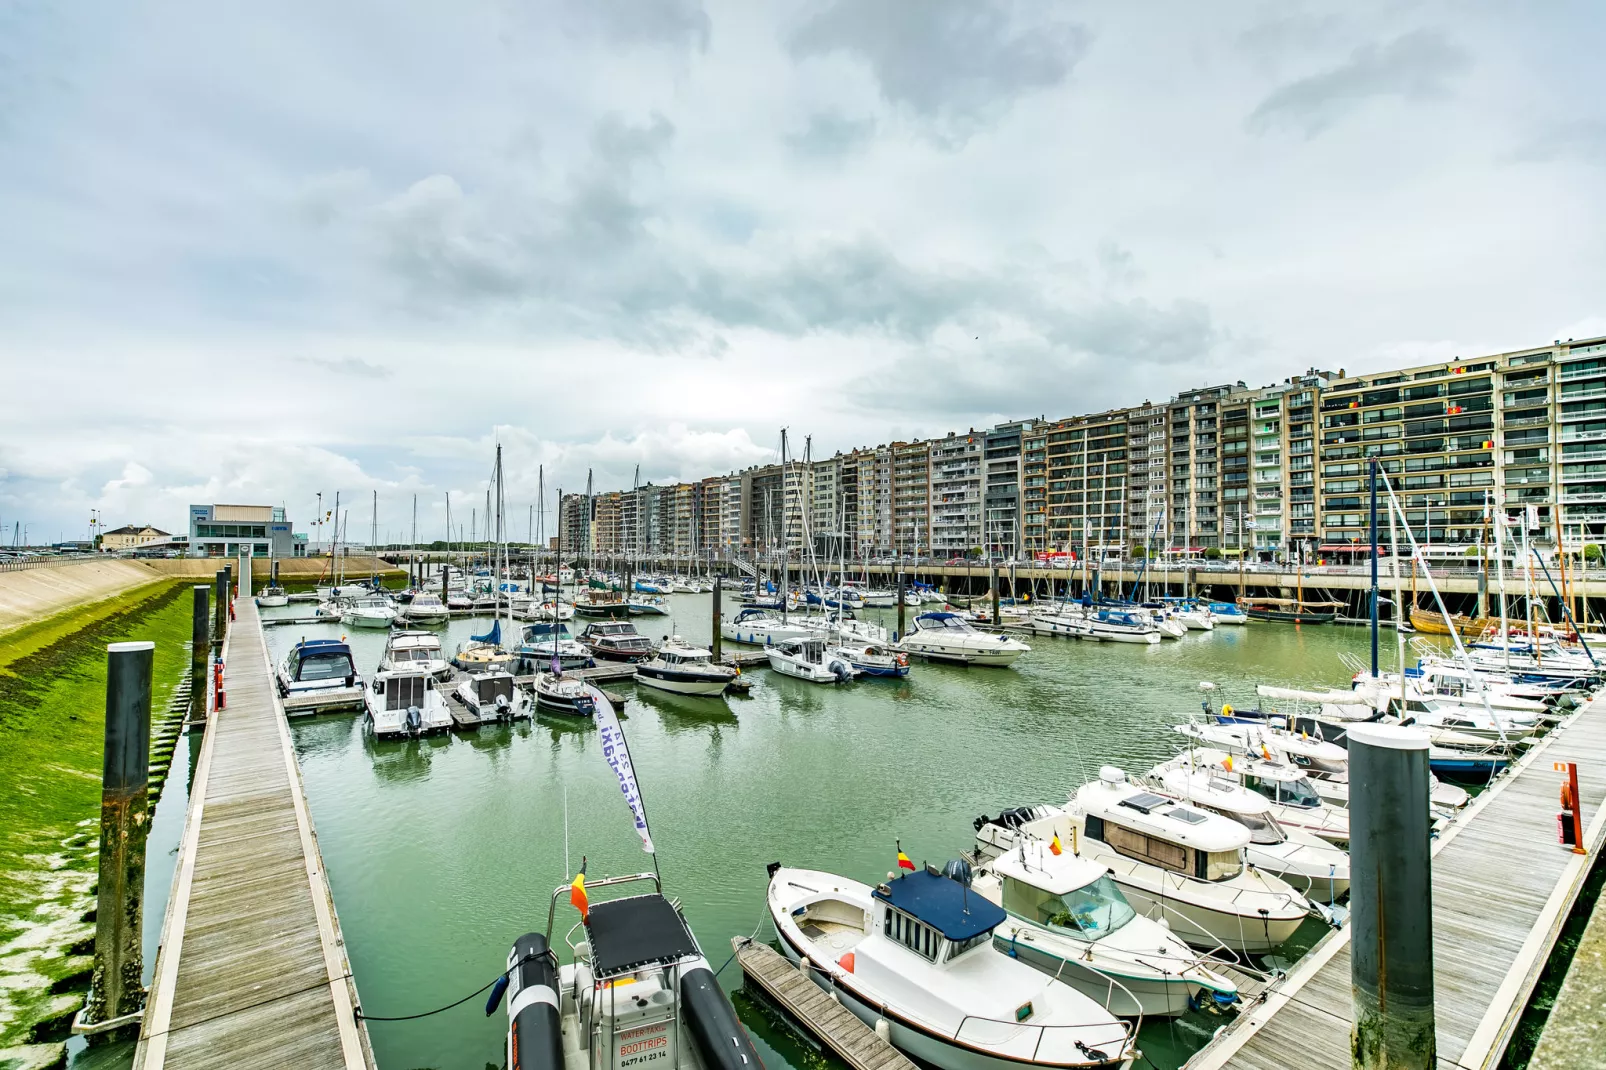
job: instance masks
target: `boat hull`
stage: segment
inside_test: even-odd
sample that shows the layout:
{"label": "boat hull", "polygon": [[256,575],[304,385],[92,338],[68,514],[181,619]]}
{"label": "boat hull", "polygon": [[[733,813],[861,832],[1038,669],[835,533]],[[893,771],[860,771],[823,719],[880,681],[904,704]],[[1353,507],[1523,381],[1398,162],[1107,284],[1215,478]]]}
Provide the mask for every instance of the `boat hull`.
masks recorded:
{"label": "boat hull", "polygon": [[1177,1016],[1187,1012],[1202,986],[1175,975],[1168,980],[1120,975],[1118,986],[1112,986],[1109,978],[1075,958],[1063,958],[1051,951],[998,931],[994,936],[994,948],[1066,983],[1120,1017],[1151,1016]]}
{"label": "boat hull", "polygon": [[1276,917],[1242,916],[1208,908],[1173,897],[1161,897],[1123,878],[1123,874],[1117,873],[1112,876],[1135,910],[1151,919],[1167,921],[1174,934],[1193,946],[1209,949],[1221,944],[1237,952],[1252,954],[1266,954],[1276,949],[1293,936],[1306,915]]}
{"label": "boat hull", "polygon": [[1311,624],[1330,624],[1336,620],[1337,612],[1322,613],[1256,609],[1248,609],[1247,616],[1251,619],[1263,621]]}
{"label": "boat hull", "polygon": [[722,695],[729,681],[724,677],[677,673],[651,668],[638,664],[635,679],[637,684],[671,693],[691,696],[714,697]]}

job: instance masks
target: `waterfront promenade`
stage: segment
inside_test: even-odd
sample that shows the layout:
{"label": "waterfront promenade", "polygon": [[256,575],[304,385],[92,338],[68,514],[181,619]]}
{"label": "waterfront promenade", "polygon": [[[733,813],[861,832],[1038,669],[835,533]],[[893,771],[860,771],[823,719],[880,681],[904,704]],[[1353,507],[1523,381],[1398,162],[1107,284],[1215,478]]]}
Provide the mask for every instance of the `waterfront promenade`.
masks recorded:
{"label": "waterfront promenade", "polygon": [[356,991],[307,805],[286,719],[277,697],[258,613],[250,597],[242,597],[224,650],[226,707],[212,710],[199,756],[153,983],[134,1063],[135,1070],[226,1066],[237,1069],[284,1067],[371,1070],[374,1062],[364,1025],[355,1017]]}

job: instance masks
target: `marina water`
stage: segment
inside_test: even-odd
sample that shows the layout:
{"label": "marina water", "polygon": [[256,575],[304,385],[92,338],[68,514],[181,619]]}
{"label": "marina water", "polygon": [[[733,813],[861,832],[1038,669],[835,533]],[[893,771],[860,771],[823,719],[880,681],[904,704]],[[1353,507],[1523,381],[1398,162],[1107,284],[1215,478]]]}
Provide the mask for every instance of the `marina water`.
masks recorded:
{"label": "marina water", "polygon": [[[1137,773],[1182,748],[1171,726],[1198,713],[1201,680],[1218,685],[1212,701],[1254,705],[1254,683],[1348,686],[1339,652],[1365,653],[1366,632],[1356,627],[1252,624],[1143,647],[1039,638],[1012,669],[960,669],[918,663],[908,680],[864,680],[842,687],[812,685],[752,668],[753,696],[712,702],[615,684],[630,697],[625,725],[651,822],[666,893],[679,899],[710,961],[725,963],[732,935],[772,937],[764,906],[766,862],[831,870],[872,884],[893,867],[895,838],[914,860],[938,864],[972,847],[972,819],[1021,802],[1059,801],[1107,762]],[[364,1010],[375,1016],[411,1015],[456,1000],[496,977],[516,936],[545,928],[550,897],[587,856],[591,878],[651,870],[591,725],[551,719],[415,741],[376,743],[350,714],[294,723],[293,736]],[[445,1013],[410,1022],[370,1022],[371,1038],[381,1068],[482,1068],[502,1065],[505,1021],[473,1000]],[[1157,1067],[1172,1070],[1223,1021],[1200,1013],[1145,1024],[1141,1047]],[[297,639],[347,636],[366,675],[379,663],[385,633],[296,624],[267,630],[275,662]],[[820,1059],[747,1001],[738,1004],[770,1070]],[[636,618],[637,627],[656,640],[672,632],[705,644],[710,634],[710,596],[675,595],[673,617]],[[487,622],[458,619],[444,633],[448,652]],[[577,921],[565,899],[558,912],[557,940]],[[1310,921],[1294,943],[1309,946],[1322,931]],[[720,976],[730,988],[742,979],[733,963]]]}

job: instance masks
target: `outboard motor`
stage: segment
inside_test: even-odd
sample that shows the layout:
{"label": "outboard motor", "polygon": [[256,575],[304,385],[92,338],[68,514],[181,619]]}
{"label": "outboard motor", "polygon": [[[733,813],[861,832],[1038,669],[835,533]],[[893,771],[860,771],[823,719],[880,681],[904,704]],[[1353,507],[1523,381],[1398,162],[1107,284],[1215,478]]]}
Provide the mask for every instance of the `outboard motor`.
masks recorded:
{"label": "outboard motor", "polygon": [[971,863],[961,858],[956,858],[946,862],[942,870],[942,875],[947,877],[968,888],[972,885],[973,873]]}
{"label": "outboard motor", "polygon": [[833,660],[828,667],[836,678],[838,682],[846,682],[852,677],[852,671],[850,666],[840,660]]}
{"label": "outboard motor", "polygon": [[763,1070],[763,1064],[749,1037],[739,1022],[732,1006],[713,974],[706,966],[700,966],[683,973],[680,982],[680,991],[685,1020],[704,1065],[709,1070]]}
{"label": "outboard motor", "polygon": [[406,722],[409,731],[414,734],[420,733],[421,725],[421,714],[418,706],[409,706],[407,711]]}
{"label": "outboard motor", "polygon": [[498,720],[509,719],[511,715],[510,701],[507,695],[498,693],[495,700],[496,715]]}
{"label": "outboard motor", "polygon": [[543,934],[529,933],[516,940],[509,957],[507,1069],[512,1070],[563,1070],[563,1054],[557,965]]}

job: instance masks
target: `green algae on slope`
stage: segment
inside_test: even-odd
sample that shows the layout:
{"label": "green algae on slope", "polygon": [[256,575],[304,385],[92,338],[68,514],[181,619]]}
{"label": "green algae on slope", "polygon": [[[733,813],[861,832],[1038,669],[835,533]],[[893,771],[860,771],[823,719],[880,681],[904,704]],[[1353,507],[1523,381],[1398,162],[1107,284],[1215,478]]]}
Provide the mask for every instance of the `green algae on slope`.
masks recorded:
{"label": "green algae on slope", "polygon": [[87,985],[92,938],[105,695],[106,644],[134,638],[156,641],[152,709],[160,709],[187,668],[190,606],[181,583],[130,592],[109,614],[105,603],[64,614],[59,638],[0,667],[0,778],[8,787],[0,797],[0,1062],[11,1048],[37,1036],[41,1021],[54,1040],[49,1023],[76,1008]]}

